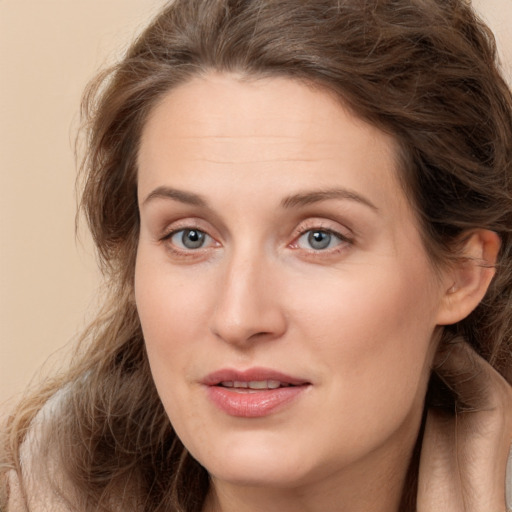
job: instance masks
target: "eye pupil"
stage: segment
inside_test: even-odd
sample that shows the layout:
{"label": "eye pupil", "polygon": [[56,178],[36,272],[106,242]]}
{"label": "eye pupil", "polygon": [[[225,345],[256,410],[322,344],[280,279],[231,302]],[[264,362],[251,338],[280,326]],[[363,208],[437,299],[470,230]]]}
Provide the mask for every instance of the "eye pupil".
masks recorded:
{"label": "eye pupil", "polygon": [[190,249],[196,249],[201,247],[204,243],[205,237],[205,233],[201,232],[201,231],[189,229],[190,230],[184,230],[182,237],[182,242],[184,246]]}
{"label": "eye pupil", "polygon": [[308,236],[308,241],[311,247],[315,249],[323,249],[327,248],[330,244],[331,240],[331,234],[327,232],[323,231],[311,231]]}

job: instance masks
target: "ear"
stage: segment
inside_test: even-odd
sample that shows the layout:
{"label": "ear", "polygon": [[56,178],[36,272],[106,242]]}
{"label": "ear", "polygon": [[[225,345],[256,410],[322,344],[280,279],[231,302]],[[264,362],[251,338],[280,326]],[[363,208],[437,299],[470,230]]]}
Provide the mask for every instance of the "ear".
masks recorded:
{"label": "ear", "polygon": [[501,243],[499,236],[493,231],[481,229],[475,231],[471,231],[464,241],[461,252],[461,257],[458,262],[448,268],[445,273],[445,289],[438,315],[438,325],[448,325],[456,323],[469,315],[477,306],[483,298],[495,273],[495,265]]}

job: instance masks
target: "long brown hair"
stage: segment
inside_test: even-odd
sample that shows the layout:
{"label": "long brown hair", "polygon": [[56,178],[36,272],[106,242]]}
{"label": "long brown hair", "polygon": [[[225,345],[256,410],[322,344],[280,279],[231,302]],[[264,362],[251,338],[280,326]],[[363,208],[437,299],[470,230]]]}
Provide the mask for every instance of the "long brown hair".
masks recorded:
{"label": "long brown hair", "polygon": [[512,382],[512,97],[498,69],[493,36],[464,0],[176,0],[170,3],[138,38],[118,65],[98,77],[87,90],[83,104],[86,152],[81,168],[82,206],[97,247],[100,264],[110,290],[101,314],[83,337],[81,352],[72,368],[19,408],[9,423],[7,446],[11,465],[19,468],[19,447],[38,409],[59,389],[61,405],[40,458],[57,459],[69,486],[53,482],[63,497],[80,510],[140,509],[146,511],[200,511],[208,488],[208,473],[188,455],[171,427],[152,382],[133,296],[134,265],[139,229],[137,201],[137,157],[141,131],[148,114],[167,91],[193,77],[214,70],[256,78],[274,76],[287,77],[320,87],[335,95],[357,115],[396,137],[401,150],[400,177],[420,221],[425,247],[435,264],[444,264],[456,257],[455,242],[467,229],[482,228],[497,231],[502,241],[496,276],[484,300],[468,318],[445,329],[446,336],[462,335],[498,370]]}

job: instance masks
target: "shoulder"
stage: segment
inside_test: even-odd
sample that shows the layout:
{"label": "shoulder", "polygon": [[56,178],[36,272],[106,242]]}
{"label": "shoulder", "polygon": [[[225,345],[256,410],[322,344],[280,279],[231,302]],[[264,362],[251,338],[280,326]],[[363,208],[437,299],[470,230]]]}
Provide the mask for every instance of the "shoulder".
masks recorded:
{"label": "shoulder", "polygon": [[[70,421],[75,422],[73,400],[80,391],[83,381],[79,381],[69,384],[55,393],[42,407],[32,421],[19,450],[18,468],[11,470],[4,476],[6,482],[2,484],[7,490],[7,509],[0,512],[78,512],[95,509],[89,501],[90,497],[78,491],[79,487],[70,476],[73,464],[69,465],[70,454],[73,449],[72,443],[79,442],[65,430]],[[121,512],[127,509],[125,505],[129,502],[130,510],[143,510],[137,488],[124,481],[119,487],[118,492],[111,491],[112,499],[102,502],[103,510]]]}
{"label": "shoulder", "polygon": [[14,470],[10,470],[6,475],[8,496],[6,512],[72,512],[64,500],[58,494],[53,492],[52,488],[39,483],[35,483],[37,480],[36,475],[27,475],[24,470],[21,476]]}
{"label": "shoulder", "polygon": [[19,451],[19,470],[9,470],[6,475],[7,505],[7,512],[71,512],[72,510],[69,506],[59,490],[55,487],[54,482],[65,483],[64,479],[56,459],[51,458],[51,444],[55,442],[52,435],[52,425],[62,409],[66,396],[66,390],[60,390],[45,404],[37,414],[32,422]]}
{"label": "shoulder", "polygon": [[8,499],[6,512],[28,512],[26,501],[24,498],[22,490],[21,490],[19,478],[15,470],[11,470],[5,475],[6,481],[5,483],[8,496]]}

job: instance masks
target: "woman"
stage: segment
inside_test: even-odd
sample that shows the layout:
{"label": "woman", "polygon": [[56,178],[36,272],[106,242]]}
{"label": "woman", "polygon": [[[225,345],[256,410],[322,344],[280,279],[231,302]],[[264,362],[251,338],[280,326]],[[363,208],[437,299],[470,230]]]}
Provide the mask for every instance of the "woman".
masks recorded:
{"label": "woman", "polygon": [[118,66],[95,81],[84,101],[89,146],[83,165],[83,205],[111,291],[104,310],[84,337],[83,351],[73,368],[16,411],[8,426],[4,499],[12,510],[45,510],[314,511],[505,510],[505,468],[512,435],[511,349],[512,97],[497,69],[492,36],[464,1],[431,0],[364,1],[175,0],[136,41]]}

